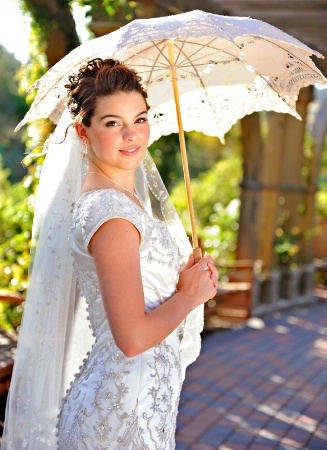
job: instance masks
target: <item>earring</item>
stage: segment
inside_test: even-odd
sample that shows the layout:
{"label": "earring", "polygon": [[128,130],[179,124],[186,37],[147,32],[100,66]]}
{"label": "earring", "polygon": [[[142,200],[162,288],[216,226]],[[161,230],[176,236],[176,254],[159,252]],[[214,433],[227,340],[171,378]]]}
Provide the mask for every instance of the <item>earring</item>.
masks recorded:
{"label": "earring", "polygon": [[86,155],[88,154],[88,149],[87,145],[86,140],[83,140],[83,154]]}

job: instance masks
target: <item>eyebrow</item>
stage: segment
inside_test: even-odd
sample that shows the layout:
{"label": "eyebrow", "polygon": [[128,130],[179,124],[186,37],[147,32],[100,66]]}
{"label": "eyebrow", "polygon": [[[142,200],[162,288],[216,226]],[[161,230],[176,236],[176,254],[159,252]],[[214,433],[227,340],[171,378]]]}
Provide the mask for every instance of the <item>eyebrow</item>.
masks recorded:
{"label": "eyebrow", "polygon": [[[118,115],[112,114],[107,114],[103,116],[99,119],[102,120],[105,118],[111,117],[114,118],[121,118],[123,117]],[[148,113],[147,110],[145,110],[141,112],[136,115],[135,118],[136,118],[144,114],[147,114]]]}

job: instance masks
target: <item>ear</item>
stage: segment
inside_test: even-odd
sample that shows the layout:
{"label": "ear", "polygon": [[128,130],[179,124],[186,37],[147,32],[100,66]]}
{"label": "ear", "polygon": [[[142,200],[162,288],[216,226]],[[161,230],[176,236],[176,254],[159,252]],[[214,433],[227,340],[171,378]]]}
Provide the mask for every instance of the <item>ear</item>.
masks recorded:
{"label": "ear", "polygon": [[79,137],[82,141],[86,141],[88,144],[89,142],[87,134],[87,129],[84,124],[80,123],[75,123],[74,126],[76,132]]}

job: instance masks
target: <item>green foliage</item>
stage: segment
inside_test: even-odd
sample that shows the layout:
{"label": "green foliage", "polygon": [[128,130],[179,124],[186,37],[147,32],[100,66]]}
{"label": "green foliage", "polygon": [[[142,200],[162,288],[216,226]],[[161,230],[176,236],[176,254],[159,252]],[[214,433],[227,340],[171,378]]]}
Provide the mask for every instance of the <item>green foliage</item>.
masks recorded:
{"label": "green foliage", "polygon": [[[209,252],[216,259],[221,258],[232,259],[236,248],[236,242],[238,226],[239,210],[239,184],[241,180],[242,171],[240,158],[235,155],[232,155],[226,159],[221,159],[209,170],[200,174],[197,179],[191,180],[191,184],[193,200],[197,225],[197,232],[200,239],[202,249]],[[184,182],[179,182],[172,191],[172,199],[181,218],[184,226],[189,234],[191,233]]]}
{"label": "green foliage", "polygon": [[[34,196],[30,187],[25,183],[8,184],[8,182],[4,182],[0,189],[0,215],[1,219],[0,228],[0,289],[7,288],[12,291],[17,291],[24,294],[27,286],[27,280],[29,257],[34,201]],[[5,171],[1,170],[0,175],[4,176]]]}
{"label": "green foliage", "polygon": [[88,15],[92,15],[92,13],[96,13],[100,10],[104,10],[108,15],[110,17],[121,18],[127,22],[134,20],[136,11],[139,6],[139,2],[131,0],[76,0],[76,3],[83,7],[87,6],[90,8],[88,14]]}
{"label": "green foliage", "polygon": [[102,0],[102,3],[106,11],[109,16],[114,16],[118,13],[116,12],[123,14],[124,17],[127,22],[133,20],[135,17],[135,11],[138,6],[138,2],[129,0]]}
{"label": "green foliage", "polygon": [[16,329],[20,325],[23,311],[23,305],[20,304],[16,306],[11,305],[11,303],[7,301],[0,301],[0,328],[8,330]]}
{"label": "green foliage", "polygon": [[[191,179],[195,179],[203,172],[211,169],[218,160],[230,157],[232,154],[240,152],[240,142],[237,128],[234,128],[228,135],[228,145],[224,145],[215,137],[205,135],[199,132],[188,132],[184,133],[187,152],[189,170]],[[183,179],[183,171],[179,139],[178,134],[172,134],[167,136],[163,136],[152,144],[149,148],[149,150],[157,166],[163,180],[168,190],[171,191],[175,185]]]}
{"label": "green foliage", "polygon": [[[206,136],[197,132],[185,133],[193,200],[197,225],[197,233],[200,240],[202,249],[211,253],[214,258],[221,258],[232,259],[236,248],[239,211],[239,184],[242,176],[241,157],[241,141],[238,127],[233,127],[226,136],[226,145],[221,144],[219,140],[215,137]],[[181,159],[178,135],[173,134],[168,136],[164,136],[150,146],[150,151],[153,157],[165,184],[170,192],[178,213],[188,234],[191,235],[189,215]]]}
{"label": "green foliage", "polygon": [[171,190],[176,183],[183,178],[183,170],[181,161],[179,139],[177,134],[172,134],[168,136],[163,136],[152,144],[149,148],[149,150],[157,166],[164,183],[168,190]]}
{"label": "green foliage", "polygon": [[[277,236],[273,251],[277,258],[278,266],[288,266],[292,263],[292,259],[298,254],[299,250],[299,245],[303,239],[303,235],[299,233],[288,233],[281,229],[283,228],[278,228],[276,232]],[[298,264],[294,263],[295,267]]]}
{"label": "green foliage", "polygon": [[[20,66],[20,64],[11,53],[8,52],[5,48],[0,45],[0,103],[1,107],[0,112],[0,120],[2,131],[5,127],[8,128],[8,121],[10,126],[15,125],[19,119],[24,115],[28,108],[24,97],[17,94],[18,86],[18,81],[17,76]],[[3,144],[4,137],[1,132],[0,143]],[[14,132],[12,128],[10,137],[14,136]]]}
{"label": "green foliage", "polygon": [[[28,283],[28,278],[29,256],[31,244],[31,232],[34,206],[33,183],[31,183],[31,177],[27,176],[23,182],[12,184],[8,181],[8,170],[5,170],[0,167],[0,271],[0,290],[15,292],[21,294],[25,294]],[[1,302],[0,307],[0,326],[5,328],[16,327],[19,323],[22,310],[22,306],[12,307],[5,302]]]}
{"label": "green foliage", "polygon": [[21,140],[23,133],[15,133],[14,128],[27,111],[28,108],[24,97],[18,94],[18,83],[17,76],[20,65],[13,55],[7,52],[4,48],[0,46],[0,137],[0,152],[4,165],[11,169],[10,176],[11,181],[17,181],[23,177],[26,172],[20,164],[24,153],[25,147]]}
{"label": "green foliage", "polygon": [[316,196],[317,208],[316,208],[318,216],[327,217],[327,185],[326,188],[318,192]]}

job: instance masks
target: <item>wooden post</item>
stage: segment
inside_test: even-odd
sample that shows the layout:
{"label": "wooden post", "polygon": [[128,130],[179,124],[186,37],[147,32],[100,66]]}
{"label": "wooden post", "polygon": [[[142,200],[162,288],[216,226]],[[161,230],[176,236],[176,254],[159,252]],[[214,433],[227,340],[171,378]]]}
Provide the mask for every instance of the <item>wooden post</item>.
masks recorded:
{"label": "wooden post", "polygon": [[[283,209],[287,211],[285,227],[290,234],[305,234],[309,231],[312,224],[313,209],[312,194],[307,196],[305,212],[301,209],[306,189],[303,174],[304,157],[303,146],[308,104],[312,99],[312,86],[301,90],[297,106],[297,110],[303,120],[301,122],[289,114],[268,113],[269,130],[265,145],[262,144],[259,113],[244,117],[241,121],[244,152],[244,174],[242,184],[240,224],[236,255],[238,259],[262,259],[265,269],[271,269],[274,265],[275,258],[273,252],[278,212],[281,204]],[[314,191],[313,180],[317,173],[316,161],[311,169],[311,185],[308,191]],[[299,244],[303,254],[306,241],[304,240]],[[301,255],[301,259],[308,260],[309,254]]]}
{"label": "wooden post", "polygon": [[259,112],[254,113],[241,119],[242,138],[243,148],[243,180],[241,184],[241,200],[239,229],[236,253],[236,260],[256,259],[257,251],[257,227],[255,226],[257,218],[258,200],[258,192],[259,174],[263,152],[263,148],[261,136],[260,119]]}
{"label": "wooden post", "polygon": [[269,132],[264,146],[262,142],[259,112],[245,117],[241,121],[243,138],[244,158],[244,176],[242,184],[240,224],[236,255],[238,259],[262,259],[264,270],[270,270],[274,264],[273,250],[278,203],[279,190],[278,189],[280,169],[282,161],[283,144],[285,125],[285,114],[270,112],[268,116]]}
{"label": "wooden post", "polygon": [[303,246],[305,239],[305,234],[308,232],[309,224],[304,224],[302,219],[305,211],[305,197],[306,189],[305,176],[303,172],[304,164],[304,142],[308,105],[313,98],[313,86],[301,89],[297,103],[297,110],[303,121],[298,120],[290,115],[286,115],[285,120],[285,131],[283,143],[283,155],[281,165],[280,181],[281,189],[281,195],[283,199],[283,215],[285,218],[283,225],[284,232],[294,239],[294,244],[298,246],[298,251],[285,263],[301,263],[300,250]]}
{"label": "wooden post", "polygon": [[243,138],[244,158],[244,175],[242,185],[240,223],[236,255],[238,259],[262,259],[266,269],[271,269],[274,265],[275,258],[273,252],[276,228],[276,222],[279,209],[283,209],[286,218],[283,226],[287,233],[294,236],[299,235],[299,252],[288,262],[307,262],[311,260],[310,240],[308,236],[313,226],[315,185],[318,172],[317,159],[313,157],[309,169],[308,186],[306,187],[303,173],[304,159],[304,140],[308,105],[312,98],[313,86],[301,90],[297,104],[297,110],[303,120],[300,121],[288,114],[269,113],[269,130],[266,145],[262,146],[259,117],[258,113],[244,117],[241,121]]}
{"label": "wooden post", "polygon": [[[312,241],[312,233],[315,223],[315,199],[317,188],[317,184],[321,162],[321,158],[322,144],[320,148],[320,143],[315,140],[314,141],[311,146],[311,153],[308,166],[308,172],[306,192],[304,203],[304,211],[301,217],[300,225],[302,233],[307,234],[301,243],[299,257],[302,262],[307,263],[312,261],[313,254]],[[311,96],[308,101],[313,100],[313,88],[311,91]]]}
{"label": "wooden post", "polygon": [[278,205],[279,189],[278,189],[281,165],[283,160],[283,145],[285,129],[285,123],[286,115],[269,111],[268,116],[269,129],[266,143],[263,150],[262,165],[261,170],[258,176],[261,187],[259,192],[258,209],[258,213],[256,225],[257,229],[257,247],[256,258],[262,260],[265,269],[271,269],[274,265],[274,258],[273,251]]}

